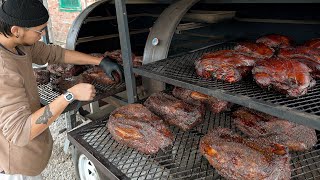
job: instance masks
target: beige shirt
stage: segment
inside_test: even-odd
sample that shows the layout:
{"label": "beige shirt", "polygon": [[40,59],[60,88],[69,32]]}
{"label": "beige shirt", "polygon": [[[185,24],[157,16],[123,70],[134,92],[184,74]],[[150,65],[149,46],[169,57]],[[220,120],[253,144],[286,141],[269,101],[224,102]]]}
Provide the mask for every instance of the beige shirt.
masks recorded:
{"label": "beige shirt", "polygon": [[48,63],[60,63],[64,62],[64,51],[61,47],[52,45],[47,45],[41,42],[37,42],[32,46],[19,46],[18,49],[25,54],[23,55],[18,55],[14,54],[2,47],[0,47],[0,169],[4,170],[6,174],[20,174],[30,176],[34,176],[38,175],[43,171],[47,164],[51,155],[53,141],[49,129],[46,130],[30,142],[31,120],[31,114],[40,108],[40,100],[36,83],[36,80],[33,74],[32,63],[34,63],[42,65]]}

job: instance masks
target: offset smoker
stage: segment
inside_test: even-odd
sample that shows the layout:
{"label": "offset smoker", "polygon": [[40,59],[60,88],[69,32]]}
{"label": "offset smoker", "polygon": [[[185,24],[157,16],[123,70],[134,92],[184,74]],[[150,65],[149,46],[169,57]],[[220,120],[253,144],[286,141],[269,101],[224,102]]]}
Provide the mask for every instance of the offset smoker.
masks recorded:
{"label": "offset smoker", "polygon": [[[264,34],[273,33],[284,34],[290,36],[299,43],[312,38],[318,37],[320,28],[318,9],[312,4],[300,5],[277,4],[276,6],[261,4],[229,4],[229,1],[222,1],[228,4],[218,4],[207,1],[179,1],[174,4],[168,5],[153,25],[150,32],[145,40],[144,55],[144,66],[132,69],[134,73],[150,78],[142,82],[149,92],[162,90],[166,88],[166,84],[152,81],[156,80],[194,90],[245,106],[320,130],[320,103],[319,84],[305,96],[292,99],[273,91],[262,90],[251,79],[246,79],[236,84],[223,83],[219,81],[209,80],[204,80],[196,76],[192,60],[199,58],[203,53],[214,50],[229,49],[233,47],[234,43],[223,43],[228,41],[247,40],[253,40]],[[73,144],[92,161],[106,175],[112,179],[222,179],[204,157],[200,155],[198,148],[200,138],[212,128],[220,126],[229,128],[236,132],[240,133],[234,124],[229,112],[218,114],[212,114],[206,111],[205,123],[187,132],[183,132],[176,128],[171,128],[175,135],[173,148],[154,155],[144,155],[113,140],[105,125],[108,117],[103,118],[98,122],[92,123],[69,133],[68,137]],[[320,175],[319,142],[313,149],[300,153],[293,153],[291,163],[291,179],[318,179]],[[219,11],[223,10],[228,19],[220,18],[211,11]],[[273,10],[273,14],[262,11],[267,7]],[[127,4],[129,23],[131,15],[129,11],[131,4]],[[132,50],[140,46],[131,41]],[[230,19],[231,12],[236,12],[234,18]],[[158,7],[163,4],[153,4]],[[217,23],[217,19],[224,20]],[[152,8],[151,3],[148,8]]]}

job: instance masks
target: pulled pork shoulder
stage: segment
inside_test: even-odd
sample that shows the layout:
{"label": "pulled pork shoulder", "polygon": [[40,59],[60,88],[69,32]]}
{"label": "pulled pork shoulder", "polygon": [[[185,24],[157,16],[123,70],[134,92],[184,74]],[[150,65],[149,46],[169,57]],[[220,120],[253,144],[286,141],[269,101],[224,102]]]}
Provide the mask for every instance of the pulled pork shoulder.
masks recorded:
{"label": "pulled pork shoulder", "polygon": [[282,48],[290,47],[292,43],[292,39],[286,36],[274,34],[269,34],[271,35],[266,35],[257,39],[256,42],[258,43],[262,43],[268,46],[269,47],[277,49]]}
{"label": "pulled pork shoulder", "polygon": [[258,85],[264,88],[268,88],[272,87],[282,93],[287,94],[293,97],[297,97],[306,94],[308,89],[315,85],[315,80],[311,77],[310,72],[311,74],[311,69],[304,64],[296,60],[285,59],[275,58],[267,59],[258,61],[252,71],[254,78]]}
{"label": "pulled pork shoulder", "polygon": [[301,47],[291,48],[286,48],[280,49],[278,56],[278,57],[283,58],[294,59],[299,61],[307,65],[312,71],[312,75],[315,77],[320,78],[320,49],[310,48],[312,47],[299,46]]}
{"label": "pulled pork shoulder", "polygon": [[264,44],[260,43],[244,42],[240,43],[234,48],[238,53],[244,54],[253,57],[261,59],[270,58],[273,56],[275,50],[269,47]]}
{"label": "pulled pork shoulder", "polygon": [[283,146],[279,144],[275,144],[261,138],[259,139],[245,139],[238,135],[230,131],[232,130],[221,128],[214,129],[203,137],[201,139],[199,147],[202,155],[204,155],[211,165],[216,169],[219,174],[228,179],[244,179],[267,180],[272,180],[276,179],[281,180],[289,180],[291,175],[290,166],[290,156],[287,149]]}
{"label": "pulled pork shoulder", "polygon": [[320,48],[320,38],[314,38],[316,39],[307,40],[309,41],[305,42],[304,46],[312,48]]}
{"label": "pulled pork shoulder", "polygon": [[250,72],[257,58],[241,54],[234,50],[222,50],[220,51],[207,53],[202,56],[199,60],[195,62],[195,66],[197,74],[202,77],[207,78],[211,78],[211,77],[231,83],[237,82],[239,81]]}
{"label": "pulled pork shoulder", "polygon": [[240,108],[232,114],[236,127],[240,129],[244,133],[252,137],[265,137],[272,142],[283,145],[287,146],[290,150],[297,151],[302,151],[307,150],[313,147],[317,142],[317,138],[315,130],[311,128],[291,122],[286,120],[280,119],[270,115],[260,112],[245,108]]}

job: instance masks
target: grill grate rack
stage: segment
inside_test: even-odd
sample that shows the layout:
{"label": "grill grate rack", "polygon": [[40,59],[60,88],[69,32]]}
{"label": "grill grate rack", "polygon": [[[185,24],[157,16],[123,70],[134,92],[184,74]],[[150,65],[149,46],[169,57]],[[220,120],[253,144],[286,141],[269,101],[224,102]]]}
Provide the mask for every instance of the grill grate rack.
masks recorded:
{"label": "grill grate rack", "polygon": [[307,95],[297,98],[291,98],[277,92],[260,88],[251,77],[246,78],[239,82],[232,84],[217,80],[209,80],[199,77],[196,73],[194,65],[194,61],[202,56],[204,53],[218,50],[231,49],[235,46],[235,43],[220,43],[185,54],[172,57],[142,66],[137,68],[133,68],[134,73],[153,79],[177,86],[200,92],[206,94],[234,103],[266,113],[275,116],[309,126],[316,129],[320,130],[320,80],[318,80],[316,86],[308,91]]}
{"label": "grill grate rack", "polygon": [[[214,114],[207,111],[205,117],[205,122],[188,132],[181,131],[177,128],[171,127],[175,135],[174,144],[172,147],[159,152],[155,155],[148,155],[140,154],[135,150],[118,143],[114,140],[106,127],[107,117],[101,121],[96,121],[79,128],[68,133],[68,139],[91,160],[97,160],[104,166],[100,166],[102,172],[110,172],[120,179],[147,180],[155,180],[170,179],[174,180],[187,179],[223,179],[200,153],[198,147],[200,138],[212,128],[220,126],[229,128],[236,132],[241,133],[235,126],[231,117],[231,111],[219,114]],[[292,180],[319,179],[320,175],[320,141],[314,148],[308,151],[297,153],[292,153],[291,168]]]}
{"label": "grill grate rack", "polygon": [[[110,85],[103,85],[96,83],[94,84],[96,91],[97,91],[96,96],[92,102],[99,100],[118,93],[125,91],[126,89],[125,83],[124,82],[122,83]],[[59,96],[62,94],[58,92],[53,90],[51,82],[49,82],[49,83],[41,85],[38,85],[38,90],[41,104],[46,105],[50,103]],[[77,108],[77,104],[76,103],[72,103],[64,110],[67,111],[73,110]],[[89,101],[87,102],[82,102],[81,101],[82,105],[88,104],[91,102]]]}

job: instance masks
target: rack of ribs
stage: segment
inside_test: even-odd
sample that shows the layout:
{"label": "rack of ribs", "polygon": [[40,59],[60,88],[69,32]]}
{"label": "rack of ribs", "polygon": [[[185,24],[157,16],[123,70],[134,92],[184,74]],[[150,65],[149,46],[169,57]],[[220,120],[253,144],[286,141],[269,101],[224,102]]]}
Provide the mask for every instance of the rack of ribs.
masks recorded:
{"label": "rack of ribs", "polygon": [[211,131],[203,137],[201,138],[199,146],[201,154],[204,155],[211,165],[216,169],[219,174],[228,179],[245,179],[268,180],[289,180],[291,175],[290,166],[290,156],[286,147],[279,144],[270,143],[270,142],[263,138],[255,139],[250,138],[248,139],[243,138],[237,134],[233,133],[230,129],[218,128]]}
{"label": "rack of ribs", "polygon": [[204,106],[200,103],[196,105],[192,105],[185,102],[163,92],[161,92],[152,94],[145,102],[144,105],[151,111],[163,119],[171,125],[176,126],[185,131],[189,130],[199,124],[203,122],[204,118],[203,119],[204,113]]}
{"label": "rack of ribs", "polygon": [[242,42],[240,43],[234,47],[234,51],[235,50],[240,53],[243,54],[253,57],[261,59],[270,58],[273,56],[275,50],[269,47],[262,43],[243,42]]}
{"label": "rack of ribs", "polygon": [[226,101],[218,99],[214,97],[210,96],[194,91],[178,87],[175,87],[172,92],[172,93],[175,97],[184,101],[190,104],[198,104],[199,102],[204,103],[211,112],[215,113],[219,113],[226,110],[230,107],[230,103]]}
{"label": "rack of ribs", "polygon": [[118,142],[124,144],[141,152],[147,154],[155,154],[160,150],[172,145],[173,141],[173,135],[163,120],[148,110],[147,108],[140,104],[130,104],[125,106],[118,108],[111,113],[107,125],[107,127],[114,139]]}
{"label": "rack of ribs", "polygon": [[203,55],[200,59],[195,62],[195,66],[197,74],[202,77],[207,78],[214,78],[225,81],[231,83],[237,82],[241,80],[245,76],[249,73],[254,65],[257,58],[256,58],[242,54],[234,50],[222,50],[220,51],[207,53]]}
{"label": "rack of ribs", "polygon": [[278,91],[282,93],[287,94],[292,97],[297,97],[306,94],[308,89],[315,85],[315,80],[311,76],[311,69],[304,64],[296,60],[276,58],[272,58],[270,59],[266,59],[258,61],[252,71],[254,78],[258,85],[259,85],[263,88],[274,88]]}
{"label": "rack of ribs", "polygon": [[246,108],[239,108],[237,111],[233,112],[232,116],[237,127],[245,134],[252,137],[265,137],[272,142],[283,145],[287,146],[290,150],[297,151],[302,151],[307,150],[313,147],[317,142],[317,138],[315,130],[311,128],[301,125],[282,119],[277,118],[273,116],[260,112]]}
{"label": "rack of ribs", "polygon": [[266,35],[261,37],[256,40],[256,43],[262,43],[268,46],[269,47],[276,49],[290,47],[292,43],[292,39],[286,36],[274,34],[269,34],[271,35]]}

